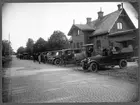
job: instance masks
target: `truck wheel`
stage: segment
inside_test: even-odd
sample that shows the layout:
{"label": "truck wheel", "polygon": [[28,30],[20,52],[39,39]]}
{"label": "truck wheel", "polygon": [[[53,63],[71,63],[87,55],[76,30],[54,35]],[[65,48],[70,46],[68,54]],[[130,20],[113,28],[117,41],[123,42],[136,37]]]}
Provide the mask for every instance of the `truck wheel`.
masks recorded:
{"label": "truck wheel", "polygon": [[120,59],[119,66],[121,69],[122,69],[126,67],[127,67],[127,61],[123,59],[121,61]]}
{"label": "truck wheel", "polygon": [[59,59],[55,59],[54,64],[56,65],[60,65],[60,60]]}
{"label": "truck wheel", "polygon": [[98,67],[97,63],[91,63],[90,65],[90,69],[89,67],[90,71],[97,72],[98,68]]}

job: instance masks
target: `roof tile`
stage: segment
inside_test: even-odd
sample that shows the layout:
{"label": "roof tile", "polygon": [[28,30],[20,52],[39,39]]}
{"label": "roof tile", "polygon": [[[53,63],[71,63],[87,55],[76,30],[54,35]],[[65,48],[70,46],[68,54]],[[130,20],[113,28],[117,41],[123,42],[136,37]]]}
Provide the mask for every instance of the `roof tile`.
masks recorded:
{"label": "roof tile", "polygon": [[101,20],[97,19],[97,20],[92,21],[92,27],[96,28],[95,29],[94,33],[93,34],[93,35],[97,35],[109,32],[109,31],[112,27],[112,26],[115,22],[119,16],[122,11],[123,10],[119,11],[118,10],[116,11],[104,16]]}
{"label": "roof tile", "polygon": [[96,30],[87,24],[75,24],[75,26],[82,30]]}
{"label": "roof tile", "polygon": [[[92,35],[93,36],[104,34],[109,32],[115,22],[120,15],[124,9],[120,10],[118,10],[107,15],[103,16],[103,18],[101,19],[97,19],[93,21],[92,21],[90,25],[86,24],[74,24],[74,26],[84,31],[86,30],[87,31],[94,31]],[[72,30],[70,30],[69,35],[71,31]]]}

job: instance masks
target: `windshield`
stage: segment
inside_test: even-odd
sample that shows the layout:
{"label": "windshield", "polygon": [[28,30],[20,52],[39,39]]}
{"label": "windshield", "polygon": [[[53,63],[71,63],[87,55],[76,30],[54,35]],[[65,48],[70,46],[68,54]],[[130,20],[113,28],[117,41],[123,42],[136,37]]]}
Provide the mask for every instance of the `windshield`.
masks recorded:
{"label": "windshield", "polygon": [[60,52],[59,50],[58,53],[57,51],[55,55],[58,56],[62,54],[61,50]]}
{"label": "windshield", "polygon": [[56,54],[56,52],[50,52],[46,55],[51,56],[52,56]]}

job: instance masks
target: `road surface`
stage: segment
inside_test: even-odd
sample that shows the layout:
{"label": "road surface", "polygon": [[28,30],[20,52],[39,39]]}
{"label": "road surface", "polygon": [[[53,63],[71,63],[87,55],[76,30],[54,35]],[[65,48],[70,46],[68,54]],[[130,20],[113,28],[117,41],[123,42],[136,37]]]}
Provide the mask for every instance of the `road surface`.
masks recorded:
{"label": "road surface", "polygon": [[86,103],[87,102],[129,102],[134,101],[137,97],[137,85],[130,83],[130,82],[108,76],[100,75],[96,73],[86,72],[82,71],[82,69],[75,67],[60,67],[48,64],[39,64],[39,63],[28,60],[20,60],[15,57],[14,57],[10,68],[7,68],[6,76],[10,78],[10,86],[9,88],[10,98],[9,102],[20,103],[57,103],[70,102],[74,103],[75,102],[82,102]]}

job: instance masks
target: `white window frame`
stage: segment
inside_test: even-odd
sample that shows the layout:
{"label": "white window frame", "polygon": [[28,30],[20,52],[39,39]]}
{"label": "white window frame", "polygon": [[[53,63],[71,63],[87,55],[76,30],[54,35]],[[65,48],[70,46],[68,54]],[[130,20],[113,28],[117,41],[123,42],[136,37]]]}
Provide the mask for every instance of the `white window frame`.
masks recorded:
{"label": "white window frame", "polygon": [[80,30],[78,30],[77,35],[79,35],[80,34]]}
{"label": "white window frame", "polygon": [[123,23],[119,22],[117,24],[117,29],[121,30],[123,27],[122,28],[122,24]]}

